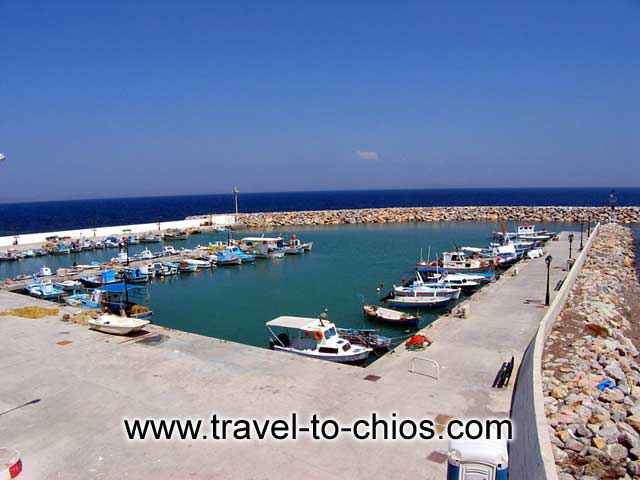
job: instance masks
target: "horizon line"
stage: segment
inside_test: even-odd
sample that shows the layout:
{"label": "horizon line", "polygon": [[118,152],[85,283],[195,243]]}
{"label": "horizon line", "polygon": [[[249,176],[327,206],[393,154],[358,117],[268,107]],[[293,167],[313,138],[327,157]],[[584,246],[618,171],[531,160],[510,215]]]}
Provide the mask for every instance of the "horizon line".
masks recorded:
{"label": "horizon line", "polygon": [[[388,188],[366,189],[344,189],[310,190],[264,191],[239,191],[239,196],[248,195],[283,194],[318,193],[370,192],[404,192],[436,190],[546,190],[620,190],[618,191],[627,190],[640,189],[640,186],[627,186],[623,187],[613,186],[556,186],[510,187],[497,187],[493,186],[477,187],[470,186],[464,187],[459,186],[455,187],[440,187],[410,188]],[[45,200],[6,200],[0,199],[0,205],[15,205],[39,203],[72,202],[103,200],[129,200],[163,198],[196,197],[221,196],[234,196],[233,190],[229,192],[220,192],[185,194],[154,194],[138,196],[87,197],[67,198],[57,198]]]}

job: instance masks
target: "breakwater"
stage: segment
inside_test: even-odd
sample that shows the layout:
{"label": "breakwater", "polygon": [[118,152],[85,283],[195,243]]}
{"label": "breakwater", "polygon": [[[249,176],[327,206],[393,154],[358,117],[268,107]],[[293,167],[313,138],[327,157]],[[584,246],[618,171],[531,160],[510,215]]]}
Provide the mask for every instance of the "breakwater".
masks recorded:
{"label": "breakwater", "polygon": [[[594,223],[611,221],[613,212],[607,207],[540,207],[506,206],[502,207],[488,206],[477,207],[416,207],[306,211],[257,213],[238,214],[236,228],[260,229],[272,227],[353,224],[370,224],[453,221],[514,221],[540,223],[553,222],[576,223],[592,221]],[[626,224],[640,223],[640,207],[622,207],[615,210],[615,221]]]}
{"label": "breakwater", "polygon": [[559,475],[562,479],[585,478],[640,478],[640,359],[638,350],[640,331],[637,320],[640,309],[640,290],[635,263],[634,237],[631,230],[620,225],[608,224],[600,229],[581,272],[558,319],[546,340],[543,361],[543,383],[545,412],[550,428],[550,439]]}

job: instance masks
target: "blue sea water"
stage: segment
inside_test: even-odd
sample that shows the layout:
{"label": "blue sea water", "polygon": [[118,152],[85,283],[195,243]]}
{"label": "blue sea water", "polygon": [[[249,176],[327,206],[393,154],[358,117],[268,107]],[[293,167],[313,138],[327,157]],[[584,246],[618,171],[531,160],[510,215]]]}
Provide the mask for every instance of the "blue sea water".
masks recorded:
{"label": "blue sea water", "polygon": [[[324,210],[351,208],[402,207],[417,206],[521,205],[527,206],[563,205],[570,206],[600,206],[606,204],[609,188],[597,188],[461,189],[451,189],[340,191],[263,193],[241,193],[239,197],[240,212]],[[9,235],[82,228],[156,222],[182,219],[190,215],[233,212],[234,207],[233,196],[229,194],[211,195],[104,199],[0,204],[0,235]],[[640,205],[640,188],[619,188],[618,192],[620,205]]]}

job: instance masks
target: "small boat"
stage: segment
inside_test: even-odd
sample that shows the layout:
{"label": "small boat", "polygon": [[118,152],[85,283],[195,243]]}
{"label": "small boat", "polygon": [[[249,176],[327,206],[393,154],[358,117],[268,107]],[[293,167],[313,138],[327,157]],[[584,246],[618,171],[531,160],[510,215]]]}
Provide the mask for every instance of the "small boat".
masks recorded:
{"label": "small boat", "polygon": [[200,270],[203,269],[208,269],[214,266],[213,262],[209,260],[197,259],[188,259],[189,262],[196,265],[196,268]]}
{"label": "small boat", "polygon": [[36,275],[38,277],[46,277],[53,276],[53,274],[50,268],[46,266],[42,266],[38,271]]}
{"label": "small boat", "polygon": [[121,242],[117,237],[113,236],[108,236],[103,242],[103,244],[105,248],[117,248],[120,246]]}
{"label": "small boat", "polygon": [[[360,345],[352,345],[350,341],[342,337],[338,333],[334,324],[321,318],[311,318],[288,316],[281,316],[267,322],[266,326],[270,336],[270,345],[272,349],[308,357],[342,363],[357,363],[365,361],[373,350],[371,348]],[[274,329],[283,329],[278,335]]]}
{"label": "small boat", "polygon": [[390,338],[380,334],[376,329],[357,329],[335,328],[339,336],[349,341],[353,345],[360,345],[371,349],[375,351],[388,350],[391,346],[392,342]]}
{"label": "small boat", "polygon": [[194,262],[190,259],[183,259],[185,260],[181,260],[178,264],[178,268],[180,272],[196,272],[198,269],[198,264]]}
{"label": "small boat", "polygon": [[140,267],[131,267],[125,268],[122,272],[121,276],[125,279],[127,283],[135,284],[146,283],[149,281],[149,271],[147,267],[142,266]]}
{"label": "small boat", "polygon": [[36,256],[36,254],[34,250],[30,249],[26,250],[25,249],[22,253],[25,258],[31,258]]}
{"label": "small boat", "polygon": [[239,257],[242,263],[250,263],[255,261],[256,257],[255,255],[247,253],[243,251],[237,246],[233,245],[234,246],[227,246],[223,252],[227,252],[232,255]]}
{"label": "small boat", "polygon": [[168,229],[164,234],[164,238],[167,240],[186,240],[188,237],[188,233],[187,231],[183,231],[176,229]]}
{"label": "small boat", "polygon": [[104,314],[95,319],[90,319],[88,322],[90,328],[96,330],[106,333],[122,335],[138,331],[150,323],[150,321],[146,320],[110,314]]}
{"label": "small boat", "polygon": [[305,252],[305,249],[302,243],[294,233],[290,238],[289,242],[284,246],[284,253],[287,255],[299,255]]}
{"label": "small boat", "polygon": [[152,265],[156,277],[161,277],[170,276],[174,275],[178,273],[178,266],[179,265],[167,262],[163,263],[157,262]]}
{"label": "small boat", "polygon": [[427,296],[414,294],[398,296],[392,294],[383,300],[387,305],[398,308],[442,308],[449,304],[452,300],[452,298],[443,296]]}
{"label": "small boat", "polygon": [[25,287],[29,294],[32,296],[44,299],[53,299],[58,298],[63,295],[64,291],[56,287],[49,281],[45,282],[39,282],[30,284]]}
{"label": "small boat", "polygon": [[217,265],[222,266],[239,265],[242,263],[242,259],[238,255],[226,249],[215,254],[217,260]]}
{"label": "small boat", "polygon": [[151,260],[155,258],[157,257],[148,249],[145,249],[140,252],[134,256],[135,261],[136,260]]}
{"label": "small boat", "polygon": [[372,305],[364,305],[363,308],[365,315],[369,318],[388,323],[399,325],[408,325],[413,327],[417,327],[420,321],[420,317],[391,309]]}
{"label": "small boat", "polygon": [[439,273],[444,270],[450,273],[471,273],[481,275],[490,278],[495,277],[495,265],[492,260],[484,259],[480,255],[468,256],[462,251],[456,251],[452,252],[443,252],[441,260],[432,262],[418,261],[416,268],[421,273]]}
{"label": "small boat", "polygon": [[75,280],[68,280],[64,281],[61,281],[53,283],[55,287],[61,289],[65,291],[74,291],[82,287],[82,285],[79,281]]}
{"label": "small boat", "polygon": [[116,270],[108,269],[96,275],[92,276],[84,276],[80,278],[80,282],[86,287],[91,288],[98,288],[106,285],[115,283],[119,283],[121,281],[117,278],[117,274]]}
{"label": "small boat", "polygon": [[[424,282],[427,284],[432,284],[441,285],[448,288],[458,288],[467,294],[471,293],[480,287],[484,283],[486,283],[486,277],[481,275],[448,273],[446,271],[442,273],[435,273],[428,276]],[[420,275],[418,271],[416,275]]]}
{"label": "small boat", "polygon": [[51,252],[54,255],[64,255],[68,254],[72,251],[71,250],[70,246],[65,243],[57,243]]}
{"label": "small boat", "polygon": [[159,234],[147,234],[140,237],[140,243],[158,243],[162,241],[162,236]]}
{"label": "small boat", "polygon": [[272,258],[284,258],[285,254],[285,253],[284,249],[277,249],[270,252],[269,253],[269,257]]}
{"label": "small boat", "polygon": [[[281,251],[284,245],[283,238],[281,237],[245,237],[240,240],[240,243],[243,248],[252,250],[256,258],[269,258],[274,251]],[[285,255],[283,251],[281,255]]]}
{"label": "small boat", "polygon": [[101,308],[102,304],[102,300],[104,292],[99,289],[94,289],[91,294],[85,293],[76,293],[69,296],[65,298],[65,302],[70,306],[87,308],[94,309]]}
{"label": "small boat", "polygon": [[126,242],[130,245],[135,245],[140,243],[140,241],[137,235],[135,235],[131,234],[133,235],[128,235],[126,238]]}
{"label": "small boat", "polygon": [[119,252],[117,257],[110,258],[112,263],[125,264],[129,262],[129,257],[127,251],[122,251],[124,252]]}
{"label": "small boat", "polygon": [[169,245],[163,248],[163,255],[166,256],[176,255],[179,253],[173,246]]}
{"label": "small boat", "polygon": [[494,238],[510,240],[508,239],[517,239],[527,241],[538,241],[545,242],[558,234],[555,232],[549,232],[545,230],[537,230],[535,225],[529,224],[519,225],[515,232],[493,232]]}

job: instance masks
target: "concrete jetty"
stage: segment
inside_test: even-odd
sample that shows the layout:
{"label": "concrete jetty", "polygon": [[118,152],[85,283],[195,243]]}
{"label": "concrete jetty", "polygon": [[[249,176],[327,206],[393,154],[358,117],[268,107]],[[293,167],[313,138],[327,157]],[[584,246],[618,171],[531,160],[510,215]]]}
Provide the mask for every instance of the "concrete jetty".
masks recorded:
{"label": "concrete jetty", "polygon": [[[288,418],[294,410],[304,419],[314,413],[348,423],[377,411],[381,416],[397,412],[399,417],[430,418],[445,422],[450,418],[508,416],[513,382],[503,391],[490,388],[501,363],[513,354],[518,362],[543,318],[546,269],[543,258],[520,263],[517,276],[508,274],[468,299],[468,318],[443,317],[425,331],[435,342],[424,352],[413,352],[400,348],[364,369],[313,360],[155,326],[149,328],[147,335],[131,339],[107,335],[52,317],[36,320],[0,315],[2,389],[0,413],[38,398],[40,402],[0,415],[0,438],[3,444],[21,451],[25,467],[23,479],[199,478],[276,478],[335,479],[354,478],[443,479],[445,466],[438,454],[446,449],[446,441],[312,441],[307,438],[294,441],[156,441],[134,442],[126,440],[122,418],[209,418],[213,412],[229,417]],[[548,242],[547,249],[554,258],[551,274],[552,286],[565,277],[564,264],[569,252],[566,231],[558,241]],[[51,305],[46,302],[0,290],[0,311],[24,305]],[[428,358],[439,365],[438,378],[409,372],[414,357]]]}

